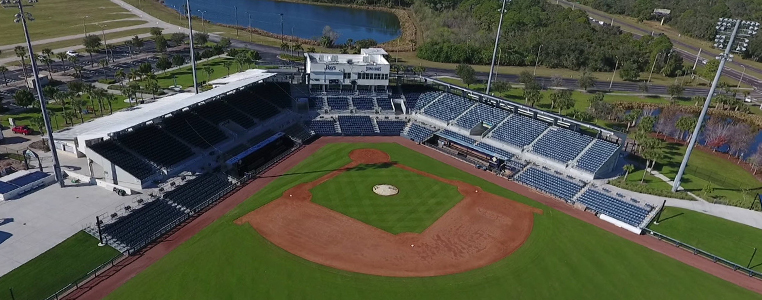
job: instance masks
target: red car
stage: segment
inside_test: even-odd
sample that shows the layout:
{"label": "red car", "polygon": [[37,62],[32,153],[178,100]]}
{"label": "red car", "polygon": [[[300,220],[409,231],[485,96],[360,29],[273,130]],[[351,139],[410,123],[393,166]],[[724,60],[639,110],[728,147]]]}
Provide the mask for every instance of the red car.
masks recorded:
{"label": "red car", "polygon": [[27,126],[16,126],[12,128],[12,132],[19,134],[21,134],[28,135],[33,133],[33,130]]}

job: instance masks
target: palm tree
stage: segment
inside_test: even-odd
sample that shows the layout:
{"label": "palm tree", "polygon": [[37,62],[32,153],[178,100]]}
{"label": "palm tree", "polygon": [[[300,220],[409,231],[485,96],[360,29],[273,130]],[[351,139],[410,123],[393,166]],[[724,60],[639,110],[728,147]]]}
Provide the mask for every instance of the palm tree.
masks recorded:
{"label": "palm tree", "polygon": [[105,100],[109,108],[110,114],[113,114],[113,109],[112,104],[115,100],[116,102],[116,96],[110,93],[106,93],[104,96],[104,100]]}
{"label": "palm tree", "polygon": [[119,82],[119,84],[123,86],[123,81],[127,76],[123,69],[120,69],[116,71],[114,75],[115,79]]}
{"label": "palm tree", "polygon": [[60,129],[59,128],[59,124],[57,118],[58,114],[53,111],[52,111],[48,109],[47,111],[49,116],[50,117],[54,119],[56,130]]}
{"label": "palm tree", "polygon": [[41,62],[42,62],[47,66],[49,74],[51,81],[53,78],[52,73],[52,69],[51,64],[53,63],[53,59],[47,56],[41,56]]}
{"label": "palm tree", "polygon": [[297,51],[297,54],[300,54],[301,51],[304,51],[303,45],[300,43],[296,43],[294,47],[294,50]]}
{"label": "palm tree", "polygon": [[26,61],[25,61],[27,54],[26,48],[22,46],[16,46],[14,49],[15,55],[20,59],[22,66],[23,74],[25,82],[27,78],[26,65]]}
{"label": "palm tree", "polygon": [[207,83],[210,79],[210,75],[214,73],[214,69],[210,66],[205,66],[203,69],[203,70],[207,75]]}
{"label": "palm tree", "polygon": [[108,59],[104,58],[104,59],[99,60],[98,64],[99,64],[102,69],[103,67],[104,76],[106,73],[106,69],[105,69],[109,64],[109,63]]}
{"label": "palm tree", "polygon": [[95,88],[90,92],[91,98],[95,98],[95,99],[98,103],[101,117],[105,114],[103,112],[104,108],[103,101],[108,93],[105,89],[99,88]]}
{"label": "palm tree", "polygon": [[634,165],[630,164],[628,164],[623,166],[623,170],[626,172],[624,177],[624,181],[626,181],[629,174],[635,169]]}
{"label": "palm tree", "polygon": [[232,62],[228,60],[226,60],[222,63],[225,68],[226,68],[227,72],[227,76],[231,75],[230,74],[230,67],[232,66]]}
{"label": "palm tree", "polygon": [[2,65],[0,65],[0,73],[2,73],[4,82],[7,87],[8,83],[6,76],[6,72],[8,72],[8,68]]}
{"label": "palm tree", "polygon": [[57,58],[61,61],[63,66],[63,70],[65,71],[65,63],[68,59],[68,55],[64,52],[58,52],[60,53],[56,53],[55,56]]}

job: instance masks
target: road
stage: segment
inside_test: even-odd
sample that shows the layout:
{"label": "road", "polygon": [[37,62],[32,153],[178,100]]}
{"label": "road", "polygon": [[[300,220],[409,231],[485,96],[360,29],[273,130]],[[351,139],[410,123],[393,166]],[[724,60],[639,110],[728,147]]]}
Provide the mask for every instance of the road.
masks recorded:
{"label": "road", "polygon": [[[686,61],[690,62],[691,64],[695,62],[699,49],[693,46],[686,44],[679,40],[671,39],[674,47]],[[723,74],[735,80],[740,80],[743,73],[729,67],[734,66],[740,69],[744,67],[749,71],[753,71],[762,74],[762,70],[755,67],[734,61],[726,63]],[[564,6],[583,10],[591,17],[597,20],[610,22],[611,18],[602,14],[601,12],[587,7],[579,6],[578,4],[563,0],[558,0],[557,3]],[[762,92],[758,89],[762,88],[762,83],[760,79],[747,73],[743,74],[743,82],[753,87],[754,92],[752,97],[758,97],[762,98]],[[613,24],[620,27],[624,31],[629,32],[637,36],[652,35],[654,32],[633,26],[622,22]],[[699,64],[702,64],[703,59],[699,59]]]}

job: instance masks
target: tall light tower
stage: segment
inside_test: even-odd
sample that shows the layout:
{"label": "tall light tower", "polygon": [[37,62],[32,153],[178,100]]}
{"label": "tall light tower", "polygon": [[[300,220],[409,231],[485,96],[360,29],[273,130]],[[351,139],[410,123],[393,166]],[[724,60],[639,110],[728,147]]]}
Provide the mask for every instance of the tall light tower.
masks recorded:
{"label": "tall light tower", "polygon": [[[50,119],[47,110],[47,104],[44,98],[39,78],[38,70],[34,53],[27,26],[27,21],[33,21],[34,19],[30,13],[27,13],[23,11],[24,6],[20,0],[16,0],[15,2],[18,6],[19,12],[15,16],[14,22],[22,24],[28,49],[30,56],[32,70],[35,82],[35,87],[40,104],[41,112],[43,117],[45,128],[47,132],[48,142],[49,147],[53,156],[54,163],[53,166],[55,177],[61,187],[64,187],[64,183],[60,167],[60,165],[54,141]],[[36,3],[38,0],[30,0],[29,3]]]}
{"label": "tall light tower", "polygon": [[192,22],[192,16],[191,11],[192,11],[190,7],[189,0],[186,0],[187,15],[188,19],[190,35],[189,34],[190,50],[190,55],[192,70],[193,81],[194,87],[194,94],[198,94],[197,76],[196,69],[195,52],[194,48]]}
{"label": "tall light tower", "polygon": [[716,26],[717,33],[714,46],[716,48],[725,48],[725,51],[717,57],[720,61],[719,66],[706,99],[690,140],[687,150],[673,184],[672,191],[675,192],[679,189],[682,177],[687,166],[692,151],[697,140],[712,98],[722,73],[725,63],[734,56],[730,52],[740,53],[745,51],[751,37],[757,34],[760,26],[759,22],[746,21],[724,18],[720,18]]}
{"label": "tall light tower", "polygon": [[489,94],[490,91],[492,78],[495,66],[495,62],[499,41],[500,35],[506,3],[506,2],[510,0],[503,0],[502,5],[500,12],[500,17],[496,35],[496,39],[492,57],[491,65],[486,88],[486,94]]}

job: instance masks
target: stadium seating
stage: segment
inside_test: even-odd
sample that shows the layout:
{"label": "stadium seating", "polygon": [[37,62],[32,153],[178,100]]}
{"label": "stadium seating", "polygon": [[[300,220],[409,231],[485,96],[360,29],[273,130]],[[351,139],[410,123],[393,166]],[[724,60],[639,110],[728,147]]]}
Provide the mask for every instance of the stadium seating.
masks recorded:
{"label": "stadium seating", "polygon": [[[430,92],[427,92],[422,94],[418,97],[414,107],[415,110],[420,110],[443,94],[443,92],[439,91],[434,91]],[[408,108],[412,106],[407,106]]]}
{"label": "stadium seating", "polygon": [[338,120],[342,135],[355,136],[364,136],[377,135],[373,127],[372,120],[367,116],[338,116]]}
{"label": "stadium seating", "polygon": [[262,99],[257,99],[258,97],[235,96],[227,99],[228,104],[242,111],[248,115],[260,121],[264,121],[280,113],[279,109],[269,102]]}
{"label": "stadium seating", "polygon": [[390,136],[400,135],[406,125],[406,121],[398,120],[377,120],[376,122],[379,130],[379,135]]}
{"label": "stadium seating", "polygon": [[445,94],[426,108],[423,112],[424,114],[446,121],[451,121],[457,117],[472,106],[474,105],[474,102],[463,97],[448,93]]}
{"label": "stadium seating", "polygon": [[247,129],[253,128],[256,123],[253,119],[240,112],[224,102],[225,101],[213,101],[194,108],[191,110],[195,112],[200,116],[213,124],[217,125],[224,121],[231,121]]}
{"label": "stadium seating", "polygon": [[427,92],[435,91],[434,89],[423,85],[413,84],[411,85],[407,84],[403,84],[401,87],[402,94],[404,95],[405,102],[405,106],[410,110],[414,109],[418,109],[417,107],[417,103],[421,95]]}
{"label": "stadium seating", "polygon": [[619,146],[615,144],[602,140],[596,139],[591,147],[581,156],[577,162],[577,168],[593,173],[597,172],[600,168],[611,156],[615,154]]}
{"label": "stadium seating", "polygon": [[102,226],[103,233],[134,251],[141,248],[164,232],[168,231],[170,226],[174,222],[187,218],[184,212],[162,200],[155,200],[133,210],[128,214],[111,223]]}
{"label": "stadium seating", "polygon": [[151,125],[138,128],[129,133],[116,137],[121,144],[149,160],[160,166],[168,168],[194,155],[190,148],[154,125]]}
{"label": "stadium seating", "polygon": [[146,161],[134,155],[123,148],[112,139],[88,146],[89,148],[95,152],[130,174],[141,180],[148,178],[155,173],[155,169]]}
{"label": "stadium seating", "polygon": [[502,141],[520,148],[528,145],[538,137],[549,126],[547,123],[520,115],[514,114],[503,123],[492,131],[492,138]]}
{"label": "stadium seating", "polygon": [[198,116],[190,112],[184,112],[172,117],[164,119],[163,124],[163,128],[192,146],[203,149],[207,149],[227,139],[227,136],[220,129],[204,120]]}
{"label": "stadium seating", "polygon": [[485,150],[500,156],[502,156],[503,159],[508,160],[513,159],[514,155],[504,150],[485,143],[479,143],[473,147],[477,150]]}
{"label": "stadium seating", "polygon": [[354,108],[358,110],[375,110],[375,103],[373,98],[367,97],[353,97],[351,101],[352,101]]}
{"label": "stadium seating", "polygon": [[394,109],[391,102],[390,98],[386,97],[378,97],[380,98],[376,98],[376,102],[379,108],[382,110],[390,111]]}
{"label": "stadium seating", "polygon": [[271,130],[267,130],[251,138],[246,143],[252,147],[271,137],[277,133]]}
{"label": "stadium seating", "polygon": [[514,178],[515,180],[541,191],[567,201],[572,201],[572,198],[583,188],[582,184],[568,180],[562,176],[549,173],[549,172],[532,167],[527,169]]}
{"label": "stadium seating", "polygon": [[327,103],[331,110],[348,110],[349,108],[349,101],[347,97],[327,97]]}
{"label": "stadium seating", "polygon": [[306,130],[304,128],[300,123],[295,123],[295,124],[283,130],[284,133],[288,135],[294,139],[298,141],[304,141],[310,138],[312,135]]}
{"label": "stadium seating", "polygon": [[457,142],[464,145],[472,145],[476,143],[476,140],[467,136],[459,134],[455,132],[448,130],[443,130],[437,134],[450,140],[453,141]]}
{"label": "stadium seating", "polygon": [[39,180],[47,177],[51,175],[48,174],[43,172],[38,171],[34,171],[34,172],[29,173],[11,180],[7,182],[9,184],[21,187],[25,186]]}
{"label": "stadium seating", "polygon": [[222,192],[232,185],[230,181],[224,176],[214,173],[209,173],[197,177],[164,194],[163,199],[171,201],[184,207],[192,212],[196,212],[203,208],[205,202],[214,196]]}
{"label": "stadium seating", "polygon": [[417,142],[420,143],[431,137],[435,131],[427,127],[425,127],[415,123],[412,123],[408,131],[407,136]]}
{"label": "stadium seating", "polygon": [[266,101],[268,101],[278,107],[283,108],[292,108],[292,98],[290,92],[290,84],[285,82],[262,82],[245,90],[255,99],[260,99]]}
{"label": "stadium seating", "polygon": [[327,136],[338,135],[336,129],[334,120],[311,120],[309,124],[309,128],[316,134]]}
{"label": "stadium seating", "polygon": [[533,144],[532,151],[543,156],[563,163],[567,163],[577,157],[593,139],[592,137],[563,128],[552,127]]}
{"label": "stadium seating", "polygon": [[481,103],[478,103],[457,120],[458,125],[467,129],[470,129],[482,122],[486,123],[491,126],[495,126],[511,114],[507,111]]}
{"label": "stadium seating", "polygon": [[310,109],[314,109],[316,110],[323,109],[324,105],[324,97],[318,96],[311,96],[313,97],[309,97],[308,104]]}
{"label": "stadium seating", "polygon": [[585,204],[588,208],[609,216],[635,227],[640,227],[640,224],[643,223],[649,212],[646,208],[638,206],[621,199],[610,196],[595,190],[590,189],[584,192],[578,199],[579,202]]}
{"label": "stadium seating", "polygon": [[518,172],[525,168],[527,165],[527,163],[519,160],[515,160],[513,159],[511,160],[506,160],[504,164],[506,168],[512,172]]}

